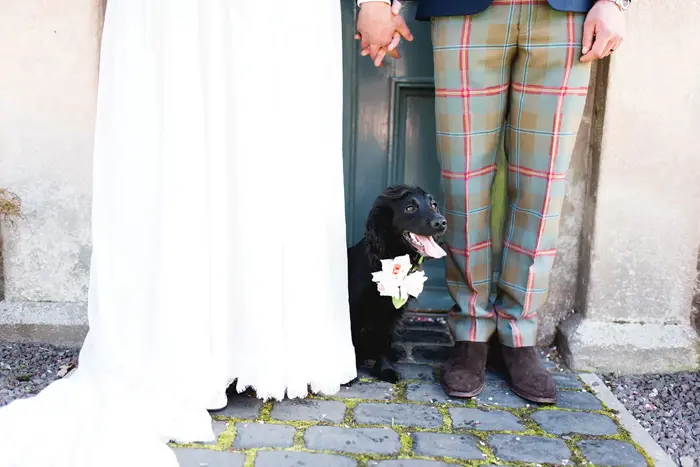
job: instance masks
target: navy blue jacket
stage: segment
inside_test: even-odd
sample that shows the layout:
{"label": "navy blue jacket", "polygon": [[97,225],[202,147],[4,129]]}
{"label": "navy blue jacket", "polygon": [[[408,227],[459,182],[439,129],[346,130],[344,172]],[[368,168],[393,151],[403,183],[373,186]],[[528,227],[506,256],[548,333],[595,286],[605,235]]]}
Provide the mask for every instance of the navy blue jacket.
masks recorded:
{"label": "navy blue jacket", "polygon": [[[428,20],[432,17],[473,15],[482,11],[490,6],[492,0],[419,0],[416,17],[417,20]],[[547,0],[551,7],[557,10],[575,12],[588,12],[593,5],[595,0]]]}

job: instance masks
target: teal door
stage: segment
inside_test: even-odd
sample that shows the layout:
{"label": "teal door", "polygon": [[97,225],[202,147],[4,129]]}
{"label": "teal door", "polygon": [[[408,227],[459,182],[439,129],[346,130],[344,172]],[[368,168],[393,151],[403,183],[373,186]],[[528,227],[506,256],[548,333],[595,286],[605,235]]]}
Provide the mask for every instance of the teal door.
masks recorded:
{"label": "teal door", "polygon": [[[413,43],[402,41],[400,48],[402,56],[400,60],[387,60],[385,67],[375,68],[368,57],[359,57],[359,45],[353,39],[357,9],[355,0],[341,0],[343,9],[344,64],[345,72],[345,127],[344,160],[347,227],[350,246],[362,238],[365,220],[372,202],[383,189],[394,183],[417,184],[440,199],[439,168],[436,152],[434,109],[433,65],[429,23],[414,21],[416,3],[409,1],[405,2],[402,13],[414,35]],[[444,286],[444,260],[426,261],[425,268],[428,279],[425,290],[413,307],[416,311],[447,311],[453,303]]]}

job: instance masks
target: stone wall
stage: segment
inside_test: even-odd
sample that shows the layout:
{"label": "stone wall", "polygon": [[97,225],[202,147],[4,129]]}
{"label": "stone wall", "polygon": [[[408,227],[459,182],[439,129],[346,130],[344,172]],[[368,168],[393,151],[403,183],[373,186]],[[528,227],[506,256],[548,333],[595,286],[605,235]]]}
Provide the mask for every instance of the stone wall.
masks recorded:
{"label": "stone wall", "polygon": [[628,13],[628,35],[623,46],[612,56],[606,82],[606,95],[600,101],[605,110],[601,128],[599,148],[593,158],[585,219],[579,291],[579,311],[563,323],[560,343],[570,363],[577,369],[638,373],[695,369],[698,365],[698,336],[691,324],[691,312],[696,291],[698,254],[700,243],[700,133],[696,130],[700,115],[700,66],[688,57],[700,57],[700,0],[658,0],[652,2],[634,2]]}
{"label": "stone wall", "polygon": [[39,325],[33,332],[36,338],[50,335],[54,325],[86,326],[85,304],[91,251],[90,242],[91,164],[99,48],[103,9],[99,0],[58,0],[50,2],[38,0],[0,0],[0,128],[0,186],[10,188],[22,198],[26,219],[13,228],[3,227],[4,301],[0,303],[0,320],[3,324],[3,338],[35,324]]}

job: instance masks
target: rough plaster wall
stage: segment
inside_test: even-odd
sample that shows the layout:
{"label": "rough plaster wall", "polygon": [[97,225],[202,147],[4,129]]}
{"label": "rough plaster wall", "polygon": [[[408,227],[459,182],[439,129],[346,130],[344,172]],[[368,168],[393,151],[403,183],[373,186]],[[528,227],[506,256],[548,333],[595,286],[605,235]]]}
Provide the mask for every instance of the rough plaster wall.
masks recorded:
{"label": "rough plaster wall", "polygon": [[[586,233],[595,241],[588,259],[590,270],[583,309],[588,319],[599,322],[630,323],[653,323],[658,326],[688,326],[691,305],[697,293],[696,279],[700,238],[700,184],[697,179],[700,172],[700,133],[696,130],[700,117],[700,68],[697,62],[684,57],[697,57],[700,50],[700,0],[659,0],[654,2],[639,2],[629,11],[628,34],[625,45],[610,63],[601,156],[597,162],[597,184],[592,198],[595,203],[595,220]],[[650,35],[652,29],[659,34]]]}
{"label": "rough plaster wall", "polygon": [[86,300],[90,254],[91,161],[99,44],[103,6],[99,0],[0,0],[0,140],[0,185],[18,193],[23,200],[26,219],[13,228],[2,229],[6,301],[72,302]]}

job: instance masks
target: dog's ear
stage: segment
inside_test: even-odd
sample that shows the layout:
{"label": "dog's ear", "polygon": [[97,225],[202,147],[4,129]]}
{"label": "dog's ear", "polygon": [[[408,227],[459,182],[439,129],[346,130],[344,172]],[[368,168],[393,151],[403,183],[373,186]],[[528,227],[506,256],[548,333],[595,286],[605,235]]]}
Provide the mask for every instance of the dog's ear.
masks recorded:
{"label": "dog's ear", "polygon": [[365,228],[365,241],[366,253],[372,267],[378,267],[386,252],[386,242],[390,232],[393,213],[391,209],[385,205],[383,200],[380,197],[373,205],[368,216]]}

